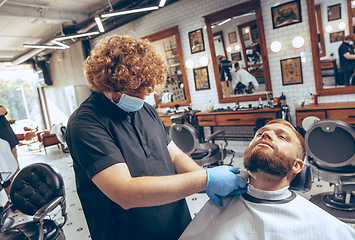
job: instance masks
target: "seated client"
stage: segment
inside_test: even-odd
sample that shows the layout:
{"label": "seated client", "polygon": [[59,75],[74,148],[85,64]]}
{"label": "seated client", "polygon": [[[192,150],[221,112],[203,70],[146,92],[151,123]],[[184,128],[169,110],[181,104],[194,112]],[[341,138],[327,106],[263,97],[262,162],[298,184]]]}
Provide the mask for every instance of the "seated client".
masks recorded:
{"label": "seated client", "polygon": [[218,207],[209,200],[185,230],[180,239],[249,239],[323,239],[355,239],[355,230],[304,198],[288,190],[291,180],[305,167],[303,162],[306,150],[304,140],[291,124],[281,119],[271,121],[263,127],[259,129],[244,153],[244,166],[249,171],[250,179],[247,193],[242,195],[226,197],[222,198],[222,207]]}

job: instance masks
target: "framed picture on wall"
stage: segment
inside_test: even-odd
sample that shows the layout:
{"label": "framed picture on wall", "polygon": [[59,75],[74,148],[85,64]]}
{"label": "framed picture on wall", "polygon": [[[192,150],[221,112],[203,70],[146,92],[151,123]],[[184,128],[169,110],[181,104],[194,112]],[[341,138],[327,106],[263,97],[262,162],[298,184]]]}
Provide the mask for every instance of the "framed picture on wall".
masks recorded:
{"label": "framed picture on wall", "polygon": [[229,42],[230,44],[238,42],[237,41],[236,32],[230,32],[232,33],[228,33]]}
{"label": "framed picture on wall", "polygon": [[331,21],[332,21],[336,20],[341,19],[341,4],[335,4],[337,5],[328,6],[328,22]]}
{"label": "framed picture on wall", "polygon": [[258,25],[255,25],[251,26],[251,34],[252,40],[253,42],[257,42],[259,39],[258,31],[257,26]]}
{"label": "framed picture on wall", "polygon": [[302,84],[303,82],[302,74],[301,57],[295,57],[297,58],[292,58],[280,60],[282,76],[282,83],[283,85]]}
{"label": "framed picture on wall", "polygon": [[341,41],[343,40],[345,36],[345,32],[343,31],[338,31],[340,32],[336,32],[330,33],[330,43]]}
{"label": "framed picture on wall", "polygon": [[273,24],[273,29],[282,27],[302,22],[301,8],[300,1],[301,0],[294,0],[296,1],[292,1],[285,3],[279,5],[274,7],[271,7],[272,18]]}
{"label": "framed picture on wall", "polygon": [[193,69],[193,73],[194,77],[195,87],[196,91],[201,90],[211,89],[210,88],[210,83],[209,79],[208,68],[206,67],[203,67],[199,68]]}
{"label": "framed picture on wall", "polygon": [[246,41],[250,40],[250,36],[249,33],[244,33],[243,36],[244,41]]}
{"label": "framed picture on wall", "polygon": [[242,60],[241,56],[241,52],[235,52],[237,53],[232,53],[231,56],[232,61],[238,61]]}
{"label": "framed picture on wall", "polygon": [[202,29],[203,28],[192,31],[188,33],[190,45],[191,54],[197,53],[203,51],[205,51],[205,47],[204,42]]}

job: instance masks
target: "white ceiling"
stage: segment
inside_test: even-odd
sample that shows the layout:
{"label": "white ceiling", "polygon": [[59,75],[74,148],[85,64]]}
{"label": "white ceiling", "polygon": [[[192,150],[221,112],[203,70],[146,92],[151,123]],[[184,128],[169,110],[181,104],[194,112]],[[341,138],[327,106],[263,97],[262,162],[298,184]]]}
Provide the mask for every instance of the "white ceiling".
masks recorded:
{"label": "white ceiling", "polygon": [[[52,45],[51,40],[56,37],[67,35],[62,32],[70,25],[74,25],[77,32],[84,33],[92,30],[96,25],[93,19],[95,15],[112,10],[117,11],[149,6],[157,6],[160,0],[57,0],[0,0],[0,62],[10,62],[19,64],[38,54],[41,55],[49,54],[50,50],[24,48],[22,44],[41,44]],[[142,16],[149,12],[145,12],[131,16],[125,15],[117,19],[112,18],[116,27],[124,24]],[[166,4],[172,3],[178,0],[168,0]],[[69,45],[76,40],[69,40]],[[105,21],[105,24],[111,21]],[[92,20],[89,24],[88,20]]]}
{"label": "white ceiling", "polygon": [[61,35],[61,28],[62,24],[71,24],[83,21],[89,18],[95,11],[103,8],[109,5],[107,0],[0,0],[0,62],[13,61],[32,49],[24,48],[22,44],[36,44],[45,43],[56,35]]}

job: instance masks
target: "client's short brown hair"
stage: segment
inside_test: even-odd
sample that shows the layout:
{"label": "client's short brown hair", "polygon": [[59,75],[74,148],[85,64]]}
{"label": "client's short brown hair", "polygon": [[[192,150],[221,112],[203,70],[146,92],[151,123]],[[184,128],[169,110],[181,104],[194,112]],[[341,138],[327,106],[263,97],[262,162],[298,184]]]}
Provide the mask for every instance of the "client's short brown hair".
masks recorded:
{"label": "client's short brown hair", "polygon": [[303,161],[306,155],[306,147],[304,139],[302,136],[289,122],[282,119],[275,119],[270,121],[265,125],[276,124],[274,123],[282,124],[289,127],[296,135],[299,143],[299,149],[297,155],[298,155],[297,157]]}
{"label": "client's short brown hair", "polygon": [[153,50],[149,40],[138,40],[129,36],[113,36],[108,38],[101,40],[97,46],[92,50],[91,54],[86,60],[84,64],[85,75],[89,85],[95,92],[109,92],[107,91],[119,92],[123,91],[151,93],[157,90],[166,80],[167,66],[161,55]]}

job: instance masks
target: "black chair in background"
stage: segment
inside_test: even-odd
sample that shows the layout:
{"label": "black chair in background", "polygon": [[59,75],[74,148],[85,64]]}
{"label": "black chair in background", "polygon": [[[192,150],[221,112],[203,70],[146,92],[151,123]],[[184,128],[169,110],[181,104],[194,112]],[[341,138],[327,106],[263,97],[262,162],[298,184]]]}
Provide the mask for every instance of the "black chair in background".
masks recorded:
{"label": "black chair in background", "polygon": [[[190,124],[185,122],[185,115],[177,115],[170,118],[173,124],[170,128],[169,134],[172,139],[177,146],[185,153],[191,157],[199,166],[205,167],[213,165],[222,165],[225,158],[227,154],[227,150],[226,148],[228,144],[225,138],[225,131],[221,130],[214,133],[207,138],[206,138],[205,142],[200,143],[199,136],[197,130]],[[213,142],[218,135],[222,135],[222,140],[221,147]]]}
{"label": "black chair in background", "polygon": [[[60,174],[56,169],[49,165],[44,163],[35,163],[21,169],[12,182],[10,192],[10,197],[13,205],[4,210],[7,212],[16,209],[27,215],[33,216],[33,220],[19,224],[3,230],[0,234],[0,239],[3,240],[7,239],[16,240],[24,239],[31,240],[37,239],[42,240],[64,240],[65,236],[62,228],[67,220],[66,205],[64,183]],[[59,224],[55,219],[51,219],[50,213],[56,212],[57,206],[63,218]]]}
{"label": "black chair in background", "polygon": [[355,131],[353,127],[347,123],[340,120],[326,119],[313,123],[306,132],[305,138],[307,149],[308,160],[312,169],[313,176],[334,185],[334,192],[330,192],[318,194],[312,197],[310,201],[314,203],[337,218],[348,223],[355,223],[355,196],[352,191],[355,191]]}

